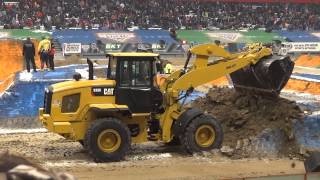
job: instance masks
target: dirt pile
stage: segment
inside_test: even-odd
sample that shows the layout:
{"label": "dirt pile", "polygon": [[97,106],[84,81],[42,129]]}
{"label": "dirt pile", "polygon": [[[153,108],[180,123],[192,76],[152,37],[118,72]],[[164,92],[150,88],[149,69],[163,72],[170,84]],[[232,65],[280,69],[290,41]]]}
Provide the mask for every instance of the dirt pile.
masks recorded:
{"label": "dirt pile", "polygon": [[295,62],[296,65],[298,66],[313,67],[320,68],[320,56],[303,55],[301,55]]}
{"label": "dirt pile", "polygon": [[290,79],[285,87],[285,89],[289,90],[293,90],[298,92],[307,93],[318,95],[320,95],[320,83],[316,82],[307,81],[295,79]]}
{"label": "dirt pile", "polygon": [[[230,147],[232,149],[246,149],[246,151],[251,153],[259,151],[259,148],[266,153],[271,153],[271,151],[282,151],[281,148],[286,141],[292,137],[292,125],[294,120],[302,119],[303,114],[298,105],[293,101],[282,98],[270,98],[249,94],[241,94],[232,89],[225,87],[216,87],[209,91],[208,96],[198,99],[192,105],[200,108],[209,114],[213,115],[216,119],[220,121],[223,127],[224,133],[224,146]],[[282,141],[279,139],[286,139]]]}

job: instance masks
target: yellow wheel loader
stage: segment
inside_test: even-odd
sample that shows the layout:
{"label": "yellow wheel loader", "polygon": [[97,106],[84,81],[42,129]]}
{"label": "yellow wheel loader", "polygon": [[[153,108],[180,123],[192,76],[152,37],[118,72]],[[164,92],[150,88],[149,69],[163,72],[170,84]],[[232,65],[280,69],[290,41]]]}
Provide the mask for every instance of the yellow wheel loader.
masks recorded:
{"label": "yellow wheel loader", "polygon": [[[54,84],[45,89],[44,106],[39,111],[39,118],[42,123],[49,131],[59,134],[65,138],[80,142],[96,162],[118,161],[124,158],[129,150],[132,143],[141,143],[149,141],[160,141],[167,143],[178,141],[188,153],[206,151],[220,147],[223,141],[223,130],[218,120],[211,116],[204,113],[198,109],[192,108],[186,109],[184,105],[186,99],[193,91],[195,87],[209,82],[222,76],[230,75],[236,90],[252,90],[265,93],[273,96],[277,96],[288,80],[292,72],[294,64],[289,57],[274,56],[271,49],[258,44],[254,44],[241,53],[232,54],[220,47],[213,44],[203,44],[190,49],[183,69],[174,72],[168,76],[164,83],[158,86],[154,83],[157,72],[156,65],[159,54],[142,52],[122,53],[113,53],[107,54],[109,61],[106,79],[93,79],[93,65],[89,59],[89,79],[81,79],[80,75],[75,75],[74,80]],[[209,63],[210,57],[217,57],[220,59]],[[188,64],[193,57],[193,65]]]}

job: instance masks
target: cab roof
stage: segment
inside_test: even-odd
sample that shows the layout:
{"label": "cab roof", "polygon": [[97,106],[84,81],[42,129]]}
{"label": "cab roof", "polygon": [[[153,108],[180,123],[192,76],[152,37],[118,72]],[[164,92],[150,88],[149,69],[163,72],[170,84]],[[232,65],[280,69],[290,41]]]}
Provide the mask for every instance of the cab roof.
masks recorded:
{"label": "cab roof", "polygon": [[107,56],[124,57],[158,57],[159,55],[160,54],[145,52],[117,52],[115,53],[107,53]]}

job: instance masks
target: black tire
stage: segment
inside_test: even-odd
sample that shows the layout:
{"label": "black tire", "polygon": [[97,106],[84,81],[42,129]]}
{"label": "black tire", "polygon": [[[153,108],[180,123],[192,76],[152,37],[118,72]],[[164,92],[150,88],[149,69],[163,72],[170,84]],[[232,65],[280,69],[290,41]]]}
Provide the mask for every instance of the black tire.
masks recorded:
{"label": "black tire", "polygon": [[[98,119],[93,122],[92,123],[88,129],[86,134],[85,136],[84,143],[87,148],[89,155],[93,158],[95,162],[104,162],[119,161],[123,159],[125,157],[131,146],[131,140],[130,133],[128,127],[119,120],[115,118],[101,118],[103,119]],[[116,150],[107,152],[100,148],[100,147],[104,146],[99,144],[98,145],[98,140],[101,134],[102,137],[104,132],[109,131],[115,132],[118,136],[119,140],[116,140],[116,144],[120,140],[121,140],[119,143],[117,148],[115,148]]]}
{"label": "black tire", "polygon": [[[205,151],[209,151],[216,148],[220,148],[222,144],[223,140],[223,130],[219,122],[211,116],[207,115],[200,115],[192,120],[186,128],[184,132],[183,136],[180,136],[180,140],[182,143],[183,148],[187,151],[186,152],[191,154],[193,153]],[[214,130],[214,134],[215,136],[212,143],[210,143],[206,146],[202,146],[197,143],[196,138],[195,136],[198,129],[198,128],[206,126],[204,127],[210,127]]]}
{"label": "black tire", "polygon": [[80,144],[85,148],[84,140],[78,140],[79,144]]}
{"label": "black tire", "polygon": [[163,143],[167,146],[176,146],[181,145],[180,139],[175,136],[174,136],[172,140],[170,142],[166,143]]}

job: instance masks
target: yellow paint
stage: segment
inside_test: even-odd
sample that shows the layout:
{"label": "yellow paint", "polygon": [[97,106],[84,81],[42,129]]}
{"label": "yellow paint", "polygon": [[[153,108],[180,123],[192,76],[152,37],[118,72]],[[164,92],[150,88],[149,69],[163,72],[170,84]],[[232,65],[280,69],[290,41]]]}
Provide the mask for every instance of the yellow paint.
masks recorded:
{"label": "yellow paint", "polygon": [[118,150],[121,144],[121,139],[120,134],[116,131],[112,129],[107,129],[103,131],[98,135],[97,142],[99,149],[103,151],[103,152],[110,153],[114,152]]}
{"label": "yellow paint", "polygon": [[196,130],[195,137],[196,142],[200,147],[204,147],[205,148],[210,146],[214,143],[215,137],[215,131],[212,126],[206,125],[202,125]]}

